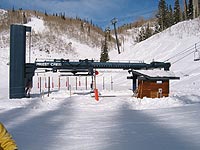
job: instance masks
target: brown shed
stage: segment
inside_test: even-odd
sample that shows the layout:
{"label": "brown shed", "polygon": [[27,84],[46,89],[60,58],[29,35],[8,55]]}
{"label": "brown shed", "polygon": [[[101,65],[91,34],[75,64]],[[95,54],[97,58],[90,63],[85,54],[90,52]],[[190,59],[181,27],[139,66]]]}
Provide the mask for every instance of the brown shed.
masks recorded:
{"label": "brown shed", "polygon": [[133,87],[134,95],[138,98],[148,97],[149,98],[155,98],[168,97],[169,95],[169,89],[170,85],[169,80],[176,79],[180,79],[180,78],[175,76],[171,71],[158,70],[154,69],[156,70],[132,70],[132,75],[134,75],[130,78],[133,79]]}

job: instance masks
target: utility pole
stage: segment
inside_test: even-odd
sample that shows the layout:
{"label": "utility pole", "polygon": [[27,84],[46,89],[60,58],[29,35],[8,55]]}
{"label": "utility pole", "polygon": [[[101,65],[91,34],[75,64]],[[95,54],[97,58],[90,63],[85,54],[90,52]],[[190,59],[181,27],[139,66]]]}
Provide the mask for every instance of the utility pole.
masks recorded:
{"label": "utility pole", "polygon": [[120,54],[119,43],[117,35],[116,25],[117,21],[116,17],[115,19],[114,17],[111,21],[112,25],[113,23],[115,34],[116,40],[118,51],[119,55]]}

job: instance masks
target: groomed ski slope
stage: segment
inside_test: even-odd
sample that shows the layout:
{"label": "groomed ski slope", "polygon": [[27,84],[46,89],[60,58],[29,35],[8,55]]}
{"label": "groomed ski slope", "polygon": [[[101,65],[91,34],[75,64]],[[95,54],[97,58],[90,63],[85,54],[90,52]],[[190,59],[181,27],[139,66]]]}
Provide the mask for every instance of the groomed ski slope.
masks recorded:
{"label": "groomed ski slope", "polygon": [[50,97],[25,99],[8,101],[1,100],[0,119],[6,126],[12,134],[20,149],[25,150],[27,149],[32,150],[40,149],[41,150],[51,150],[55,149],[66,150],[75,150],[79,149],[90,150],[94,149],[99,150],[116,150],[127,149],[125,150],[138,149],[142,150],[151,149],[159,150],[162,149],[166,150],[171,149],[175,150],[179,149],[184,150],[198,150],[200,147],[199,137],[200,139],[200,128],[199,124],[200,120],[199,113],[199,103],[192,103],[182,102],[182,100],[168,99],[156,99],[152,101],[150,99],[138,100],[129,96],[119,97],[100,98],[99,103],[89,96],[74,95],[69,97],[69,93],[63,92],[55,92],[57,93],[52,93]]}
{"label": "groomed ski slope", "polygon": [[[52,150],[56,149],[63,150],[75,150],[79,149],[84,150],[130,150],[134,149],[139,150],[180,150],[199,150],[200,148],[200,88],[200,62],[194,62],[192,54],[172,66],[172,70],[181,77],[181,80],[172,82],[170,90],[171,92],[170,97],[159,99],[150,99],[146,98],[142,99],[133,98],[130,90],[132,81],[126,80],[128,73],[123,71],[119,72],[115,71],[111,72],[100,71],[97,81],[97,85],[102,96],[114,96],[112,97],[101,97],[97,103],[83,88],[79,87],[79,91],[75,91],[73,86],[71,95],[63,86],[59,92],[56,87],[49,97],[46,95],[40,95],[37,88],[37,77],[34,78],[34,87],[32,91],[32,98],[28,99],[16,99],[12,100],[8,99],[8,85],[9,67],[7,64],[9,60],[8,53],[9,48],[4,49],[0,48],[0,60],[1,77],[0,84],[0,120],[6,127],[16,141],[20,150]],[[199,41],[199,36],[196,28],[200,20],[196,19],[191,21],[184,22],[174,26],[169,30],[154,36],[147,40],[134,46],[129,43],[126,46],[126,51],[118,56],[116,50],[110,52],[111,59],[124,60],[143,60],[150,61],[153,59],[161,61],[170,57],[184,49],[189,47]],[[106,90],[102,90],[102,78],[104,75],[106,82]],[[110,90],[110,77],[113,76],[114,90]],[[176,31],[178,30],[182,36],[178,35]],[[186,31],[180,30],[183,26]],[[80,49],[85,46],[78,45]]]}

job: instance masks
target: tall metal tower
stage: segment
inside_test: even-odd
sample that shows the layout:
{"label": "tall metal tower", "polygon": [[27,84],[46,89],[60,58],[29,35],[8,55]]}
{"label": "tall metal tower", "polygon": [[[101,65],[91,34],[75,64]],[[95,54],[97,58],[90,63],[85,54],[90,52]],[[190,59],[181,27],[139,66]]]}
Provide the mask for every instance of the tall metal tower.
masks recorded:
{"label": "tall metal tower", "polygon": [[117,20],[118,19],[114,18],[111,20],[111,22],[114,26],[114,28],[116,40],[118,50],[118,54],[120,54],[119,42],[117,34],[116,26]]}

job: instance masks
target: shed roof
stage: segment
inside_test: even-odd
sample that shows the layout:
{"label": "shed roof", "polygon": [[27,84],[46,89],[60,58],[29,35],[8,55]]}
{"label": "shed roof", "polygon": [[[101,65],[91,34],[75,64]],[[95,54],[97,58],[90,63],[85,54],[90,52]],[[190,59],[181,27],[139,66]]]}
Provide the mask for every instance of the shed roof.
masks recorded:
{"label": "shed roof", "polygon": [[152,70],[132,70],[133,75],[135,75],[140,79],[156,80],[165,80],[176,79],[180,79],[180,77],[175,76],[175,75],[172,71],[168,71],[156,69]]}

